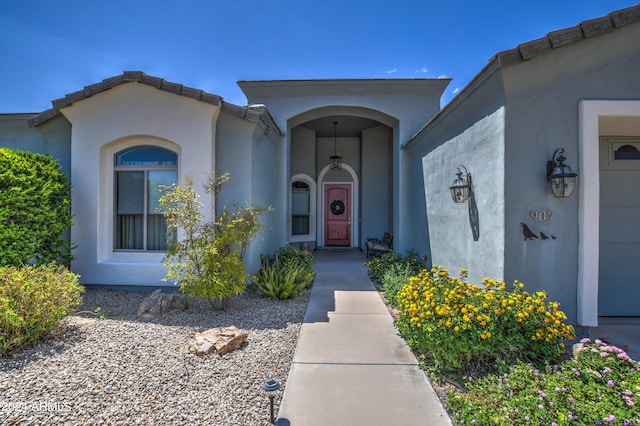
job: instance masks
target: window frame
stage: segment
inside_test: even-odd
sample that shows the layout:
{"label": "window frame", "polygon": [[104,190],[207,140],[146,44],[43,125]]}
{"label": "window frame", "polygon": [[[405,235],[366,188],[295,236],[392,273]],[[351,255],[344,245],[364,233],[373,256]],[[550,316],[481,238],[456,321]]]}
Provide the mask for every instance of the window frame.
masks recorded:
{"label": "window frame", "polygon": [[[315,181],[309,176],[305,174],[298,174],[291,177],[290,180],[288,189],[289,193],[289,199],[288,232],[290,242],[311,242],[316,240],[316,220],[317,216],[316,207],[317,190]],[[301,182],[309,186],[309,213],[308,217],[309,223],[309,234],[293,235],[293,185],[297,182]]]}
{"label": "window frame", "polygon": [[[157,250],[155,249],[148,249],[148,243],[149,201],[148,191],[149,171],[175,171],[176,179],[177,184],[179,177],[178,169],[179,159],[179,153],[166,147],[152,144],[136,144],[114,151],[112,158],[113,163],[112,210],[112,234],[111,249],[113,253],[165,253],[166,249]],[[144,176],[143,187],[143,208],[142,239],[143,249],[131,248],[118,248],[118,200],[117,196],[118,192],[118,172],[142,172]],[[167,151],[175,155],[175,164],[132,164],[118,165],[117,160],[118,156],[132,150],[142,148],[152,148]]]}
{"label": "window frame", "polygon": [[616,158],[616,151],[626,145],[632,146],[636,148],[640,151],[640,137],[612,136],[601,135],[599,138],[601,142],[606,145],[605,149],[601,150],[599,154],[601,156],[605,155],[606,162],[600,164],[606,168],[604,169],[613,170],[620,170],[635,169],[637,162],[640,158],[634,159],[630,159]]}

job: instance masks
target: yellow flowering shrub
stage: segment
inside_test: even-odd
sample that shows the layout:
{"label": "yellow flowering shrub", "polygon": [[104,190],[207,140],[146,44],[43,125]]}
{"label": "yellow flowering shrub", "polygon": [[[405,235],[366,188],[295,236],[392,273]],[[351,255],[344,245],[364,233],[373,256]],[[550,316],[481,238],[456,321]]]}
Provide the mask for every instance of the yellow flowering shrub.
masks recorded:
{"label": "yellow flowering shrub", "polygon": [[526,292],[522,283],[515,281],[512,290],[507,290],[504,283],[485,278],[482,287],[465,282],[468,272],[464,269],[460,271],[460,278],[451,277],[446,269],[436,266],[414,278],[397,293],[398,306],[401,312],[396,322],[396,326],[412,347],[422,353],[432,355],[436,369],[451,370],[469,367],[481,363],[507,363],[517,360],[549,360],[558,358],[564,350],[564,340],[575,338],[573,327],[564,322],[567,318],[564,312],[559,309],[559,303],[546,301],[547,295],[542,290],[531,294]]}

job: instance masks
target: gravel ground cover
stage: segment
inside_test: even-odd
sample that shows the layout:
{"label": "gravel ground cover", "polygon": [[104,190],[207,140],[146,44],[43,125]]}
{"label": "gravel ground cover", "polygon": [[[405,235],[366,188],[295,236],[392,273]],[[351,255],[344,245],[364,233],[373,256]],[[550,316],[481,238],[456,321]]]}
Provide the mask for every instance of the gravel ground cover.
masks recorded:
{"label": "gravel ground cover", "polygon": [[[284,388],[309,297],[309,290],[305,290],[296,300],[280,301],[250,292],[232,299],[228,312],[213,311],[206,300],[189,299],[189,308],[181,314],[152,320],[139,320],[135,315],[138,305],[147,294],[102,290],[88,290],[78,311],[94,312],[98,306],[105,320],[85,312],[64,319],[60,331],[38,347],[22,350],[0,359],[0,425],[85,425],[98,424],[121,425],[149,424],[158,425],[270,425],[268,400],[262,387],[266,379],[277,378],[282,384],[275,401],[278,405]],[[188,352],[188,343],[195,333],[211,328],[234,325],[248,332],[248,338],[241,348],[223,356],[215,354],[199,357]]]}

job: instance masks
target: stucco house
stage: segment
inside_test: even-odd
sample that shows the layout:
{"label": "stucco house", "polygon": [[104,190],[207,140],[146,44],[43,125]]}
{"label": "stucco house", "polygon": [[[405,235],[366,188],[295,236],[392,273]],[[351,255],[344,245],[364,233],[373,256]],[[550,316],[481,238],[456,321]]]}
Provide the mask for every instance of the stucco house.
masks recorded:
{"label": "stucco house", "polygon": [[[0,114],[0,145],[46,153],[58,158],[72,182],[74,222],[70,237],[78,247],[72,267],[86,284],[130,287],[163,285],[164,223],[155,210],[159,184],[181,181],[186,174],[203,183],[209,171],[231,172],[231,180],[220,195],[220,204],[257,203],[275,209],[263,217],[266,226],[251,247],[247,257],[249,269],[256,270],[260,253],[271,253],[286,243],[325,247],[365,248],[367,238],[393,232],[395,250],[414,249],[453,271],[463,267],[471,270],[470,281],[479,283],[485,275],[508,282],[519,279],[531,290],[546,290],[551,299],[559,301],[572,323],[585,327],[598,325],[598,316],[639,316],[640,282],[632,267],[640,262],[640,154],[640,112],[640,5],[560,30],[495,55],[481,72],[442,110],[439,101],[450,79],[396,79],[239,81],[249,106],[232,105],[221,97],[136,71],[124,72],[53,101],[52,109],[36,114]],[[566,198],[555,198],[547,180],[547,162],[563,154],[577,176],[574,193]],[[462,179],[472,176],[468,199],[453,202],[450,188],[459,169]],[[213,200],[203,192],[202,198],[209,212]]]}
{"label": "stucco house", "polygon": [[[519,279],[535,290],[546,290],[552,300],[560,301],[571,322],[583,326],[597,326],[599,316],[640,316],[640,275],[635,268],[640,262],[640,173],[640,113],[640,6],[635,6],[552,33],[495,55],[466,88],[403,146],[423,168],[431,260],[454,270],[463,266],[470,270],[472,282],[480,282],[483,276],[502,277],[507,283]],[[565,162],[578,174],[574,194],[567,198],[555,198],[547,180],[547,166],[557,149],[564,149]],[[459,164],[472,176],[472,195],[466,204],[456,204],[447,199],[447,181],[453,182]]]}

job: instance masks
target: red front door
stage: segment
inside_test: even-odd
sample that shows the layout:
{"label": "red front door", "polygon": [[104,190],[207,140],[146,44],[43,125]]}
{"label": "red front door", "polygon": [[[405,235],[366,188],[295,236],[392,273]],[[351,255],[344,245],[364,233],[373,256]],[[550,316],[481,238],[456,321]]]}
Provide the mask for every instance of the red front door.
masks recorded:
{"label": "red front door", "polygon": [[325,245],[330,246],[351,246],[351,207],[350,203],[351,195],[351,185],[347,184],[327,184],[325,187],[324,201],[325,199]]}

